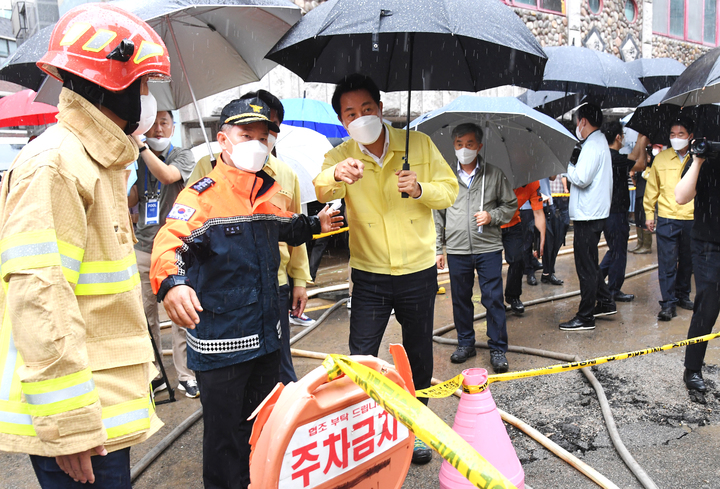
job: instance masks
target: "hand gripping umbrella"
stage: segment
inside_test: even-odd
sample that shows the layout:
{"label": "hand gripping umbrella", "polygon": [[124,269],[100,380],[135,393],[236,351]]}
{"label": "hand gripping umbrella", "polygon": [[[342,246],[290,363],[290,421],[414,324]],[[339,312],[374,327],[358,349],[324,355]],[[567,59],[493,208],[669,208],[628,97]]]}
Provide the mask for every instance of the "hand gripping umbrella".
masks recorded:
{"label": "hand gripping umbrella", "polygon": [[[382,91],[408,91],[407,120],[410,124],[411,89],[476,91],[507,84],[533,88],[540,82],[545,61],[545,56],[537,40],[512,10],[497,0],[438,1],[434,0],[329,0],[311,11],[283,37],[267,56],[297,74],[306,81],[335,83],[345,76],[359,72],[371,77]],[[407,135],[404,169],[408,169],[409,134]]]}

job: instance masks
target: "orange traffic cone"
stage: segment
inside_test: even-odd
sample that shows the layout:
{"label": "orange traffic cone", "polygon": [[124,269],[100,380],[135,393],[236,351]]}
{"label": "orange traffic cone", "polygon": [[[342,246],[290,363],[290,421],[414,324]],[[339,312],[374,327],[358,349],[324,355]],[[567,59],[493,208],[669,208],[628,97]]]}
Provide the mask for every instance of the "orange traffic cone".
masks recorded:
{"label": "orange traffic cone", "polygon": [[[524,489],[524,472],[503,423],[489,389],[475,394],[462,393],[455,419],[453,429],[511,482],[519,489]],[[444,460],[439,475],[441,489],[473,488],[474,486],[451,465]],[[483,385],[487,379],[488,374],[486,370],[481,368],[472,368],[463,371],[465,385]]]}

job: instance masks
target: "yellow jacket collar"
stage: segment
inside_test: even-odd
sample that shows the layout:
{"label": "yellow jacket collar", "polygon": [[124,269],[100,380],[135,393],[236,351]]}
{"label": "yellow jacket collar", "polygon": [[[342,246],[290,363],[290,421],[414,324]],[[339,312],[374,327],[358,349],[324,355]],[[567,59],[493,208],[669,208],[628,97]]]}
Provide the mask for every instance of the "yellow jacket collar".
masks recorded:
{"label": "yellow jacket collar", "polygon": [[138,149],[134,141],[96,107],[84,98],[68,89],[63,88],[58,106],[59,112],[57,116],[60,125],[64,126],[79,138],[89,155],[97,162],[106,168],[123,169],[138,158]]}

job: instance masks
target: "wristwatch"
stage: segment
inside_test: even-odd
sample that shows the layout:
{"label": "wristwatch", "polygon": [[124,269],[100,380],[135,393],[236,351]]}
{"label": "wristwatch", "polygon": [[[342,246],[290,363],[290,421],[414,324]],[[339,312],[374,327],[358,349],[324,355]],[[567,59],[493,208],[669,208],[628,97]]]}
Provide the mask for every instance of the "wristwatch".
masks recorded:
{"label": "wristwatch", "polygon": [[146,144],[144,145],[143,146],[139,148],[139,153],[141,153],[149,148],[148,147]]}
{"label": "wristwatch", "polygon": [[191,283],[188,277],[184,275],[170,275],[162,281],[161,285],[156,297],[158,302],[161,302],[170,289],[175,286],[180,285],[186,285],[192,287]]}

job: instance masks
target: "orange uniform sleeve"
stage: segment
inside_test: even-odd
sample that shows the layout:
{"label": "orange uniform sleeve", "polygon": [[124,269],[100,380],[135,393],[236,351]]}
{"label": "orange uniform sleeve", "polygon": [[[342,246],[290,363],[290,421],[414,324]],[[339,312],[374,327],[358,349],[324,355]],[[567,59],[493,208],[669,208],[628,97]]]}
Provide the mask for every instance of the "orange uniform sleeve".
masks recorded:
{"label": "orange uniform sleeve", "polygon": [[167,217],[165,225],[160,229],[155,238],[151,258],[150,280],[153,291],[157,295],[164,280],[171,276],[176,275],[184,276],[186,272],[184,255],[189,251],[186,242],[190,239],[193,232],[205,225],[207,212],[199,201],[197,192],[187,187],[178,196],[175,203]]}

